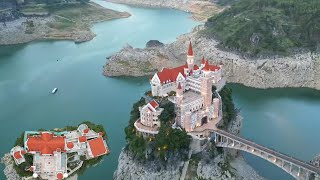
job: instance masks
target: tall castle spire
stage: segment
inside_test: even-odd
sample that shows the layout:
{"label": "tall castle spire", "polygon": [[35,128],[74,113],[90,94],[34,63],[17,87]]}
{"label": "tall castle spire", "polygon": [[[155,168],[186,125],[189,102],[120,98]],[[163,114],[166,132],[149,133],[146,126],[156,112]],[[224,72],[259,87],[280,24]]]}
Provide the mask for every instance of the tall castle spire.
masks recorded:
{"label": "tall castle spire", "polygon": [[191,41],[190,40],[188,51],[188,56],[193,56],[193,50]]}
{"label": "tall castle spire", "polygon": [[190,40],[187,56],[187,62],[189,71],[191,71],[193,69],[194,63],[194,55],[191,41]]}

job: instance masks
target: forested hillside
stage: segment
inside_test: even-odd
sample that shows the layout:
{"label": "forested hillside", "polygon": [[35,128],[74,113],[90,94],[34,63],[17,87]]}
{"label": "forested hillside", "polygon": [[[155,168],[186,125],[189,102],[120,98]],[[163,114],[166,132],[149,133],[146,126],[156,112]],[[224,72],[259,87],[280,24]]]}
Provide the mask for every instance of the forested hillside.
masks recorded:
{"label": "forested hillside", "polygon": [[300,48],[307,48],[314,51],[320,43],[320,0],[241,0],[230,8],[219,14],[209,19],[206,24],[205,34],[208,36],[218,38],[223,46],[230,49],[235,49],[242,52],[256,55],[259,54],[275,54],[273,53],[288,55],[295,49]]}

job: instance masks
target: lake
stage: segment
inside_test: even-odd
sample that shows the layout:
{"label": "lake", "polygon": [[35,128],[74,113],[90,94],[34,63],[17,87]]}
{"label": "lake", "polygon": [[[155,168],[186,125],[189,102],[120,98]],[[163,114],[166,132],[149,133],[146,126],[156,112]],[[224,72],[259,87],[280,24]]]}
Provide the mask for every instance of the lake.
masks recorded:
{"label": "lake", "polygon": [[[131,17],[123,19],[117,19],[95,24],[91,29],[97,36],[91,41],[79,44],[69,41],[41,41],[29,43],[24,45],[0,46],[0,120],[1,124],[0,129],[1,142],[0,151],[1,157],[11,149],[16,138],[25,130],[49,129],[71,125],[76,125],[87,120],[104,126],[107,131],[111,153],[101,164],[87,170],[79,179],[93,179],[100,180],[111,179],[116,168],[119,154],[125,143],[124,127],[128,124],[131,105],[136,101],[151,87],[147,78],[108,78],[102,75],[103,66],[106,62],[106,57],[118,51],[128,43],[134,47],[144,47],[149,40],[155,39],[165,43],[173,42],[179,35],[190,32],[199,23],[192,20],[190,14],[170,9],[139,8],[105,2],[101,0],[96,2],[108,8],[131,13]],[[232,84],[235,103],[240,109],[244,118],[243,128],[241,134],[245,137],[305,160],[309,160],[320,151],[320,144],[314,144],[320,136],[316,133],[320,123],[318,119],[320,104],[320,92],[308,89],[286,89],[260,90],[239,85]],[[245,154],[246,160],[258,170],[260,174],[269,179],[291,179],[291,177],[272,165],[258,158]],[[60,90],[54,95],[51,94],[52,89],[56,87]],[[4,179],[4,173],[0,172],[0,179]],[[1,164],[1,170],[5,168]]]}

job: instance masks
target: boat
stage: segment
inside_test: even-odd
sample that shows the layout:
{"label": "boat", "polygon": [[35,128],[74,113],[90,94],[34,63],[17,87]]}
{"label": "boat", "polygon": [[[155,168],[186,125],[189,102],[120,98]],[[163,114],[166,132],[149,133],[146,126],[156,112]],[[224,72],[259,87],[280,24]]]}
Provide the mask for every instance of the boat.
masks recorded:
{"label": "boat", "polygon": [[57,92],[58,88],[54,88],[52,91],[52,94],[55,94]]}

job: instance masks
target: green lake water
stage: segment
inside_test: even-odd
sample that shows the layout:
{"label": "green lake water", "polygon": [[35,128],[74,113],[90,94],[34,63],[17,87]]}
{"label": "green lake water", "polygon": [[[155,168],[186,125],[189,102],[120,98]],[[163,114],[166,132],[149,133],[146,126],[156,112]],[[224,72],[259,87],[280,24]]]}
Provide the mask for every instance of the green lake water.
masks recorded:
{"label": "green lake water", "polygon": [[[121,149],[125,145],[124,128],[127,124],[132,103],[139,99],[149,88],[148,78],[107,78],[102,75],[103,66],[108,56],[118,51],[128,43],[134,47],[144,47],[146,42],[151,39],[156,39],[166,43],[172,42],[180,35],[188,32],[199,23],[190,19],[190,14],[175,10],[167,9],[155,9],[139,8],[97,1],[101,5],[116,10],[129,12],[133,15],[129,18],[113,20],[96,24],[91,29],[98,35],[91,41],[80,44],[76,44],[70,41],[45,41],[29,43],[25,45],[5,46],[0,47],[0,132],[1,140],[0,153],[1,157],[10,150],[16,138],[25,130],[36,130],[42,128],[50,129],[70,125],[76,125],[85,120],[104,125],[108,134],[111,153],[101,164],[87,170],[79,179],[93,179],[98,180],[111,179],[116,168],[119,154]],[[232,85],[236,105],[242,109],[242,114],[245,118],[242,135],[257,142],[274,148],[304,160],[309,160],[320,151],[320,146],[317,142],[320,136],[317,132],[320,126],[319,118],[320,98],[320,92],[307,89],[289,89],[259,90],[238,85]],[[247,162],[256,168],[261,174],[269,179],[292,179],[287,175],[267,162],[244,153]],[[56,87],[60,90],[54,95],[51,94],[52,89]],[[0,180],[6,179],[1,171]],[[1,170],[5,168],[1,165]]]}

